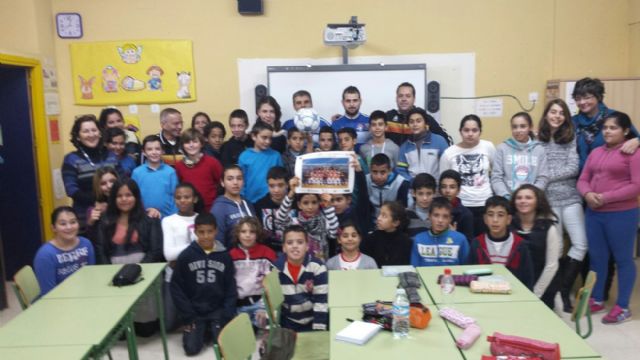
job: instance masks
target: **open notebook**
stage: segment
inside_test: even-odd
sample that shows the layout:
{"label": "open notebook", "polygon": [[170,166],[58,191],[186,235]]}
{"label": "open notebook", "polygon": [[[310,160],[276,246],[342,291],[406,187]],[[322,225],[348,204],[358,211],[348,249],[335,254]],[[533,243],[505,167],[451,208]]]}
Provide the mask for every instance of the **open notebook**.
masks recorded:
{"label": "open notebook", "polygon": [[372,323],[361,321],[354,321],[335,335],[337,340],[348,342],[360,345],[364,344],[382,329],[380,325]]}

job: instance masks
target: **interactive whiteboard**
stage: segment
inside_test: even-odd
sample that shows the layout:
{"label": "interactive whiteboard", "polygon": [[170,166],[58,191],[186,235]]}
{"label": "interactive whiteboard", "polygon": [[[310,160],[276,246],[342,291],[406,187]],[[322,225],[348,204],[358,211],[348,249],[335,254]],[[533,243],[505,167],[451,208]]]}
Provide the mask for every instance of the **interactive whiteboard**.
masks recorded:
{"label": "interactive whiteboard", "polygon": [[314,109],[322,116],[328,119],[335,114],[344,114],[344,109],[341,103],[342,91],[349,86],[355,86],[360,90],[362,101],[361,112],[368,115],[375,110],[381,110],[385,111],[396,108],[395,95],[397,86],[404,82],[409,82],[416,88],[416,106],[425,107],[426,101],[426,86],[427,80],[425,64],[395,64],[391,65],[377,64],[355,64],[351,65],[318,65],[296,66],[267,66],[268,81],[267,85],[269,94],[277,100],[282,109],[282,121],[292,118],[294,114],[292,103],[292,94],[299,90],[306,90],[311,93]]}

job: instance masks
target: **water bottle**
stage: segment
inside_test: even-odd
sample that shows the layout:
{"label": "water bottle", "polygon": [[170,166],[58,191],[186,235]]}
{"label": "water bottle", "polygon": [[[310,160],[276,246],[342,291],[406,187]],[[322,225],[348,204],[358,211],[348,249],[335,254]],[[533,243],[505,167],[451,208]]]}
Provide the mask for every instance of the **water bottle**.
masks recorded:
{"label": "water bottle", "polygon": [[408,337],[409,330],[410,326],[409,315],[409,308],[410,304],[407,297],[404,289],[398,288],[396,291],[396,295],[395,299],[393,303],[393,314],[392,331],[395,339],[405,338]]}
{"label": "water bottle", "polygon": [[451,269],[448,268],[444,269],[444,274],[441,279],[440,286],[444,304],[451,305],[453,302],[453,296],[455,289],[455,282],[451,273]]}

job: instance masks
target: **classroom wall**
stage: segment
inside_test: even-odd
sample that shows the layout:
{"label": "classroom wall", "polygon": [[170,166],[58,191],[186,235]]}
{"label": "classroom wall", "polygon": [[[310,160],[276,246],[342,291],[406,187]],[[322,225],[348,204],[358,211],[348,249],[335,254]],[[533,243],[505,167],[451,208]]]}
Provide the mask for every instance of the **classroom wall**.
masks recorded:
{"label": "classroom wall", "polygon": [[[335,57],[340,55],[339,49],[323,46],[321,35],[326,23],[347,21],[351,15],[358,15],[360,21],[367,24],[368,43],[350,52],[352,56],[365,55],[476,52],[476,95],[485,95],[509,93],[518,97],[528,106],[528,92],[537,91],[543,99],[546,79],[582,76],[627,76],[629,69],[629,31],[627,22],[618,20],[627,18],[629,0],[496,0],[476,1],[398,0],[393,2],[382,0],[321,0],[311,1],[289,0],[264,0],[265,16],[242,16],[237,13],[235,1],[186,0],[179,2],[167,0],[151,0],[95,2],[79,0],[57,0],[52,3],[53,12],[74,11],[82,14],[85,36],[81,41],[94,41],[140,39],[193,39],[198,102],[175,106],[188,118],[196,111],[204,110],[217,119],[225,120],[229,112],[238,105],[237,58]],[[98,113],[99,108],[73,106],[71,74],[68,46],[71,41],[54,38],[64,116],[63,132],[68,133],[73,115],[90,112]],[[485,137],[495,142],[503,141],[510,133],[507,123],[510,115],[521,110],[513,100],[505,99],[504,117],[487,119]],[[148,106],[139,106],[143,134],[155,133],[159,127],[157,115],[150,112]],[[455,101],[447,100],[441,106],[455,106]],[[539,117],[541,105],[532,112],[535,118]]]}
{"label": "classroom wall", "polygon": [[[21,56],[40,60],[44,67],[55,69],[55,55],[56,51],[53,39],[55,28],[52,13],[52,0],[25,0],[15,1],[1,0],[0,5],[0,53]],[[59,168],[61,164],[66,150],[64,146],[68,137],[62,133],[62,141],[58,144],[49,144],[50,161],[52,168]],[[67,198],[54,199],[56,207],[67,203]],[[43,196],[49,196],[53,199],[52,189],[43,189]],[[52,93],[56,90],[47,90]]]}
{"label": "classroom wall", "polygon": [[640,76],[640,0],[629,0],[628,22],[629,30],[629,50],[630,54],[629,59],[629,76]]}
{"label": "classroom wall", "polygon": [[[84,35],[82,42],[147,39],[189,39],[193,41],[198,101],[175,106],[188,118],[197,111],[207,111],[213,118],[225,121],[229,112],[239,105],[237,63],[238,58],[319,58],[340,56],[340,48],[323,46],[321,35],[326,23],[345,22],[354,14],[367,25],[368,43],[350,52],[351,56],[474,52],[476,56],[476,95],[514,94],[528,107],[528,92],[537,91],[543,100],[546,80],[590,76],[610,77],[640,75],[640,31],[638,24],[640,13],[638,0],[460,0],[444,2],[437,0],[350,0],[264,0],[265,14],[261,16],[242,16],[238,14],[235,0],[135,0],[88,1],[82,0],[0,0],[0,52],[41,57],[52,56],[57,69],[62,111],[61,122],[62,145],[52,145],[52,167],[59,167],[64,153],[73,149],[66,139],[75,114],[99,113],[100,108],[74,105],[68,45],[77,40],[61,40],[55,34],[54,15],[59,12],[79,12],[83,17]],[[514,100],[504,99],[504,117],[485,119],[485,138],[498,144],[510,135],[508,120],[510,115],[520,110]],[[150,112],[149,106],[141,105],[139,109],[143,135],[158,132],[158,115]],[[539,104],[531,114],[538,119],[543,104]],[[442,106],[457,106],[454,100],[443,100]],[[126,115],[128,107],[119,107]]]}

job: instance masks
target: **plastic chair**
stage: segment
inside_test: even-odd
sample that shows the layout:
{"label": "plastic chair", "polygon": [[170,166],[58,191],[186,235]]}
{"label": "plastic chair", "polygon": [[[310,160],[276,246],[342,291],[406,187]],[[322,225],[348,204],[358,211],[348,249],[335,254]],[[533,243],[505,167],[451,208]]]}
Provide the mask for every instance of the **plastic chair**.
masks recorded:
{"label": "plastic chair", "polygon": [[[592,326],[591,312],[589,304],[589,300],[591,297],[592,290],[595,284],[597,277],[595,271],[589,271],[583,287],[577,292],[576,303],[571,318],[571,320],[575,322],[576,326],[576,333],[584,339],[588,338],[591,334],[593,329]],[[587,321],[587,332],[583,335],[580,326],[580,321],[582,317],[586,317]]]}
{"label": "plastic chair", "polygon": [[[296,344],[293,360],[322,360],[329,359],[329,352],[330,338],[329,331],[314,331],[312,332],[301,332],[297,333]],[[281,306],[284,301],[284,297],[279,279],[279,272],[276,268],[263,278],[264,297],[263,296],[269,322],[269,327],[280,327]],[[267,349],[270,349],[272,338],[268,337]]]}
{"label": "plastic chair", "polygon": [[28,265],[26,265],[15,274],[13,279],[14,281],[13,288],[16,295],[23,310],[24,310],[31,306],[35,300],[40,294],[41,290],[35,274],[32,267]]}
{"label": "plastic chair", "polygon": [[235,360],[250,359],[256,349],[256,340],[251,322],[247,313],[241,313],[232,320],[223,328],[218,337],[218,344],[213,346],[218,359]]}

